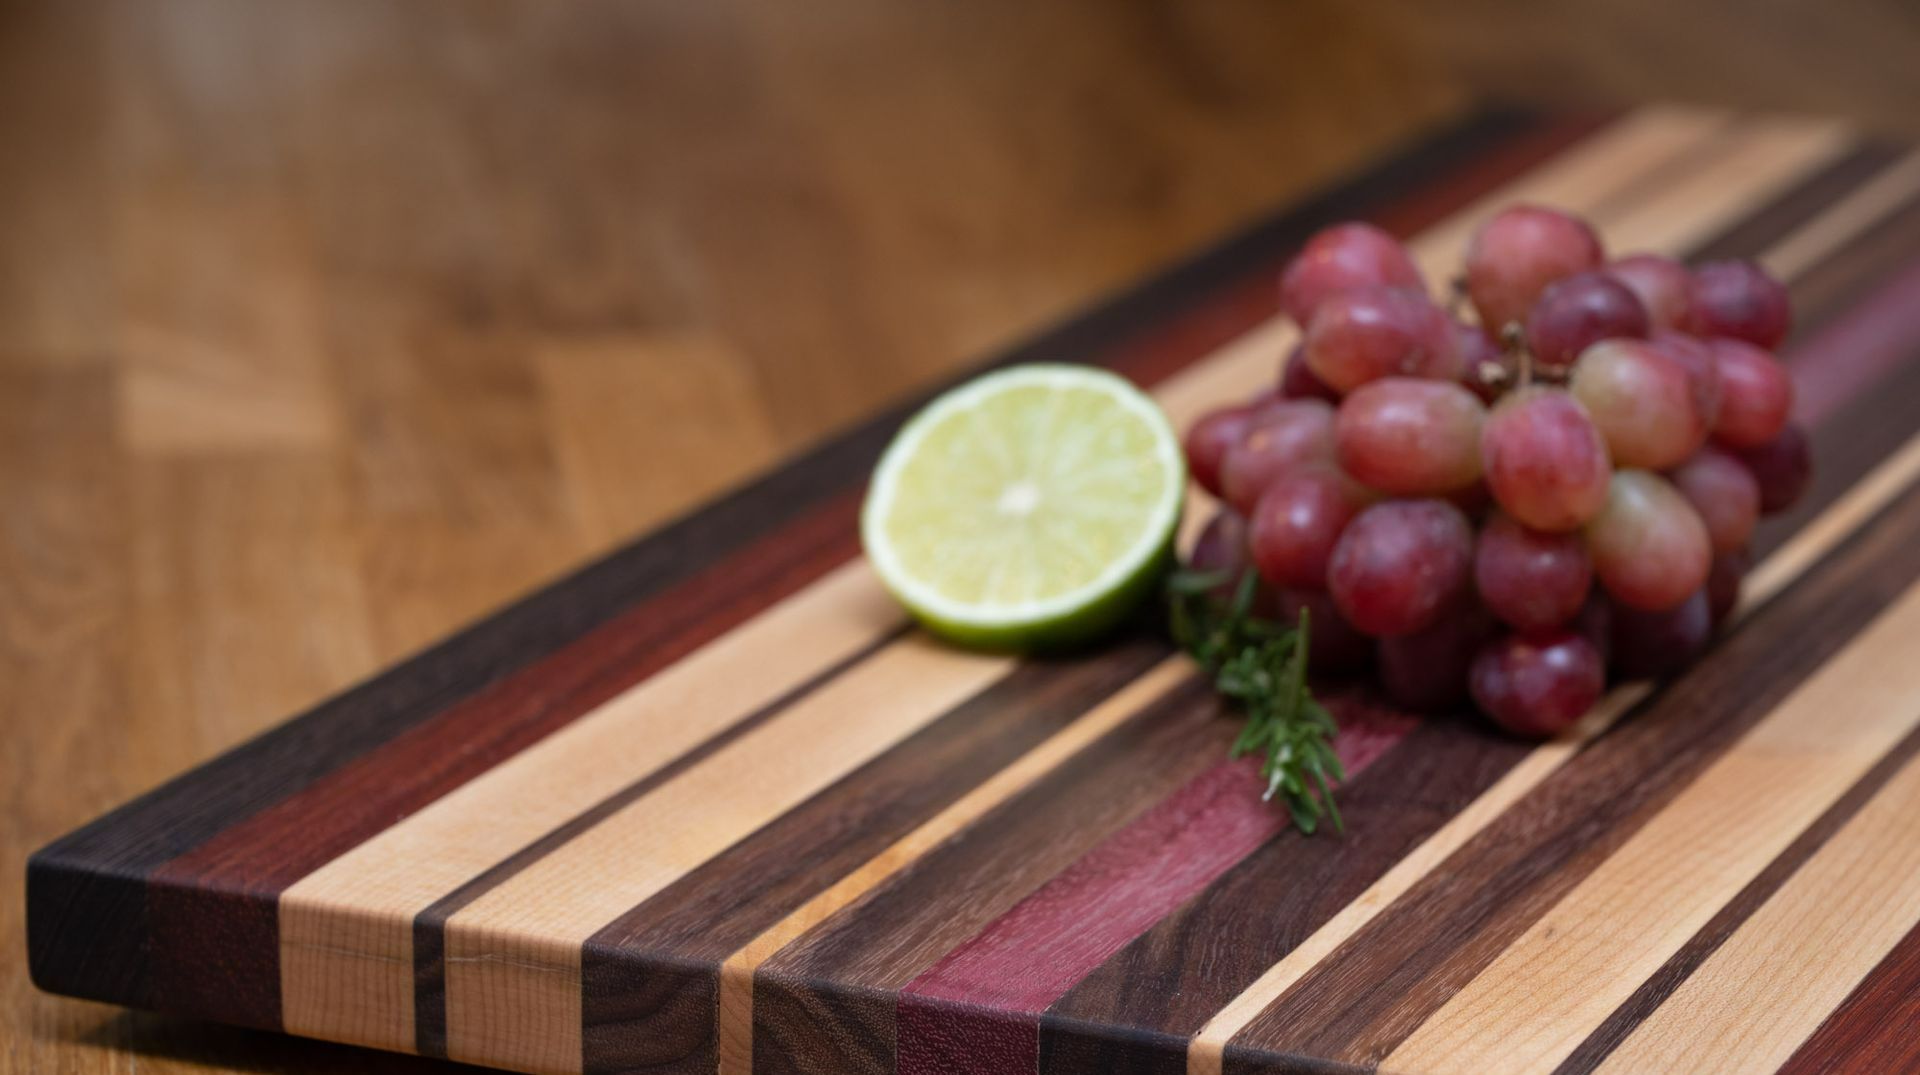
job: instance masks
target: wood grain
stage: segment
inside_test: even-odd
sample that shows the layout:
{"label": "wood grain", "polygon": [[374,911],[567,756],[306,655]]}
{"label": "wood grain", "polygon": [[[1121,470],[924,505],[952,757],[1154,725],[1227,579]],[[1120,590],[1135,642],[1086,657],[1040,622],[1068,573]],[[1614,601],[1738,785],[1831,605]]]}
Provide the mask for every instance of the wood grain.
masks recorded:
{"label": "wood grain", "polygon": [[1636,987],[1920,720],[1911,699],[1920,691],[1920,668],[1897,659],[1920,624],[1920,587],[1910,589],[1641,828],[1383,1060],[1388,1068],[1468,1072],[1551,1067],[1574,1048]]}
{"label": "wood grain", "polygon": [[1920,767],[1909,763],[1829,840],[1609,1057],[1600,1070],[1617,1072],[1688,1066],[1701,1070],[1736,1071],[1778,1067],[1817,1024],[1920,918],[1920,841],[1913,832],[1920,810]]}

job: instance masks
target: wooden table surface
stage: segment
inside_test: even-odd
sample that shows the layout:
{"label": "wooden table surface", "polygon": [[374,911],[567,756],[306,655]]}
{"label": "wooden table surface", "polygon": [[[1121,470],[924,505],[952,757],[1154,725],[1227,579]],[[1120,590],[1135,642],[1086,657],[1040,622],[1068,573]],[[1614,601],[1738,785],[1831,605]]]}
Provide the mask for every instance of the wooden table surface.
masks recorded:
{"label": "wooden table surface", "polygon": [[[1731,3],[1674,24],[1649,2],[1581,20],[1551,8],[1494,19],[1485,4],[1444,25],[1409,2],[1358,15],[1335,5],[1159,7],[832,4],[594,5],[561,10],[469,5],[204,3],[7,5],[0,26],[0,337],[0,712],[10,743],[1,760],[0,874],[18,878],[29,849],[873,408],[1359,162],[1489,90],[1615,97],[1718,94],[1739,104],[1837,111],[1899,134],[1908,124],[1915,31],[1890,1],[1821,9],[1818,23],[1743,21],[1740,49],[1721,49]],[[37,994],[26,979],[19,885],[0,885],[0,990],[7,1071],[425,1069],[431,1063],[126,1012]]]}

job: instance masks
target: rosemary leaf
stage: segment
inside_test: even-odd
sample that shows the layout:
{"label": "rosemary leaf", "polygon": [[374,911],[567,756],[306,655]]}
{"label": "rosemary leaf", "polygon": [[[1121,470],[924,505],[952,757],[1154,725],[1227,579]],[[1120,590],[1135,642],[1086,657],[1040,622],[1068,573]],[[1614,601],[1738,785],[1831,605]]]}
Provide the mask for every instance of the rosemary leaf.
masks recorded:
{"label": "rosemary leaf", "polygon": [[1176,642],[1213,676],[1216,689],[1243,709],[1246,721],[1229,751],[1232,757],[1259,755],[1267,799],[1279,796],[1297,828],[1312,835],[1324,821],[1340,832],[1344,827],[1332,790],[1346,776],[1331,742],[1338,728],[1330,713],[1311,694],[1307,681],[1307,658],[1311,624],[1304,608],[1297,624],[1286,624],[1254,616],[1257,579],[1247,571],[1228,594],[1221,594],[1229,578],[1221,572],[1174,571],[1167,583],[1170,628]]}

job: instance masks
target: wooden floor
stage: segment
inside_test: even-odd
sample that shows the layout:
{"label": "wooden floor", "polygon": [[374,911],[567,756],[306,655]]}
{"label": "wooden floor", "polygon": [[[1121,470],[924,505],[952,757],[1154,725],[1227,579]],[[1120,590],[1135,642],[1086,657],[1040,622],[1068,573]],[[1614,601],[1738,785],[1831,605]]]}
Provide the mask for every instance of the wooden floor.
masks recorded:
{"label": "wooden floor", "polygon": [[1842,114],[1888,133],[1920,134],[1911,64],[1920,28],[1898,0],[1835,4],[1755,18],[1729,0],[1678,17],[1651,0],[1574,13],[1571,5],[1419,4],[827,4],[253,4],[233,2],[0,5],[0,404],[0,879],[0,1071],[424,1069],[421,1063],[39,996],[26,981],[18,877],[31,848],[884,402],[1341,172],[1488,93],[1544,103],[1684,99]]}

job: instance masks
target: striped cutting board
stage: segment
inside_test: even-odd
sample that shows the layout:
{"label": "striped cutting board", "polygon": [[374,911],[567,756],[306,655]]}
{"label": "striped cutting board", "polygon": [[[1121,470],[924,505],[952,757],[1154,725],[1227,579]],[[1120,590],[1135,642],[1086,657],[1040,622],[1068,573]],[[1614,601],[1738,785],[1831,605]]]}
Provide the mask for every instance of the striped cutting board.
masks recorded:
{"label": "striped cutting board", "polygon": [[1764,527],[1739,623],[1699,666],[1663,689],[1620,688],[1568,738],[1542,745],[1511,741],[1470,717],[1415,720],[1355,695],[1340,698],[1348,836],[1301,838],[1257,798],[1249,769],[1224,759],[1234,726],[1163,641],[1137,636],[1075,660],[1024,661],[944,650],[909,628],[858,557],[853,518],[864,474],[901,414],[885,416],[55,843],[28,867],[32,972],[45,989],[288,1032],[536,1072],[1218,1072],[1361,1069],[1432,1072],[1914,1069],[1920,1056],[1920,383],[1920,159],[1828,123],[1657,107],[1610,117],[1480,116],[1004,357],[1101,362],[1148,384],[1178,421],[1269,381],[1293,330],[1274,319],[1274,273],[1303,236],[1335,219],[1366,217],[1407,236],[1433,278],[1444,279],[1477,218],[1516,198],[1556,203],[1593,217],[1615,249],[1759,258],[1792,283],[1801,320],[1788,356],[1820,468],[1804,505]]}

